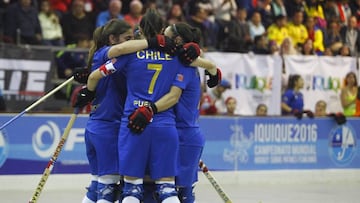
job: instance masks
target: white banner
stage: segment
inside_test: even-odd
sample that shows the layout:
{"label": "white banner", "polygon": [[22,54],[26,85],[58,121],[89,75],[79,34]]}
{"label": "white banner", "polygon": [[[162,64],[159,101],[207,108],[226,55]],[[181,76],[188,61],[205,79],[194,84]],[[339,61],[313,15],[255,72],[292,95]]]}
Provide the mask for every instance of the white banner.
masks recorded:
{"label": "white banner", "polygon": [[[255,115],[256,109],[257,106],[262,103],[268,106],[268,115],[280,115],[281,83],[282,61],[279,56],[261,55],[230,53],[209,52],[205,54],[205,57],[213,61],[221,68],[223,75],[223,79],[227,80],[231,83],[232,87],[230,90],[225,91],[224,96],[225,100],[229,96],[235,97],[237,100],[237,106],[236,113],[240,115]],[[206,90],[211,92],[211,89]]]}
{"label": "white banner", "polygon": [[356,59],[351,57],[342,57],[312,56],[285,56],[284,58],[286,74],[286,80],[290,74],[300,74],[304,80],[304,89],[301,90],[304,96],[304,109],[309,109],[314,112],[315,108],[315,105],[318,100],[324,100],[327,104],[327,112],[342,112],[343,110],[341,106],[339,95],[342,87],[343,87],[346,74],[352,71],[358,75],[356,68]]}

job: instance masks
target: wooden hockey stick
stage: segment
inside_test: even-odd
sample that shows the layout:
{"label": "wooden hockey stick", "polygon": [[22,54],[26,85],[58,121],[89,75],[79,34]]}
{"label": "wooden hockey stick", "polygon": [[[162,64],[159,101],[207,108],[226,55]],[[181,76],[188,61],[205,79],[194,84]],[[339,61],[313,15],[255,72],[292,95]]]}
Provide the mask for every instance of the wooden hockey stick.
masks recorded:
{"label": "wooden hockey stick", "polygon": [[213,187],[219,195],[224,202],[225,203],[232,203],[232,202],[228,196],[217,182],[213,176],[210,172],[207,167],[202,160],[200,160],[199,165],[200,168],[203,173],[209,181]]}
{"label": "wooden hockey stick", "polygon": [[55,150],[46,167],[41,178],[29,203],[36,203],[41,193],[46,182],[61,151],[67,139],[71,129],[77,117],[79,110],[78,108],[75,108],[74,113],[72,114],[70,119],[58,144]]}

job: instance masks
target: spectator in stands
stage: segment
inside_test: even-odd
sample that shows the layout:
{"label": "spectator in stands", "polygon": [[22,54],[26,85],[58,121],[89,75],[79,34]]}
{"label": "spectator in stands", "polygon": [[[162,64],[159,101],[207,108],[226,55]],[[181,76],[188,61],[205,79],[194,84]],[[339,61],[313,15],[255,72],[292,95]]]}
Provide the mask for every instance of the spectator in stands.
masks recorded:
{"label": "spectator in stands", "polygon": [[338,16],[336,14],[336,5],[335,0],[329,0],[325,1],[324,5],[323,9],[324,7],[324,14],[326,22],[331,22],[333,20],[339,20]]}
{"label": "spectator in stands", "polygon": [[351,16],[349,19],[348,25],[341,28],[340,33],[342,41],[342,42],[348,46],[349,46],[351,55],[354,56],[358,56],[358,54],[360,50],[360,32],[359,32],[357,19],[355,16]]}
{"label": "spectator in stands", "polygon": [[319,55],[321,55],[324,51],[325,50],[324,43],[324,36],[323,32],[320,28],[315,25],[315,18],[313,17],[307,17],[305,25],[307,29],[309,39],[311,39],[313,43],[313,48],[315,52]]}
{"label": "spectator in stands", "polygon": [[298,53],[294,46],[292,41],[290,37],[288,37],[284,39],[280,47],[279,54],[283,56],[286,55],[297,55]]}
{"label": "spectator in stands", "polygon": [[294,74],[289,76],[287,89],[282,96],[282,100],[281,105],[282,115],[289,115],[302,114],[304,105],[303,95],[300,91],[304,86],[304,82],[303,78],[299,75],[298,74]]}
{"label": "spectator in stands", "polygon": [[261,104],[258,105],[256,109],[256,116],[267,116],[267,109],[268,109],[266,105],[261,103]]}
{"label": "spectator in stands", "polygon": [[225,99],[223,95],[223,94],[227,89],[231,89],[231,85],[229,81],[223,79],[219,85],[214,88],[210,89],[210,91],[206,92],[202,95],[200,110],[200,114],[203,115],[209,115],[224,114],[226,111]]}
{"label": "spectator in stands", "polygon": [[330,47],[331,49],[334,53],[338,53],[340,49],[343,45],[341,36],[340,31],[340,25],[338,21],[334,20],[335,21],[328,22],[328,27],[325,33],[324,38],[324,43],[325,47]]}
{"label": "spectator in stands", "polygon": [[273,0],[271,3],[271,7],[273,15],[273,16],[277,16],[281,15],[283,16],[287,16],[287,14],[285,6],[283,0]]}
{"label": "spectator in stands", "polygon": [[273,0],[263,0],[261,1],[257,1],[257,4],[255,10],[259,12],[261,15],[262,23],[266,29],[272,24],[273,24],[275,15],[274,17],[271,7],[271,1]]}
{"label": "spectator in stands", "polygon": [[295,11],[293,17],[291,18],[291,22],[288,23],[287,27],[289,35],[291,38],[294,46],[297,47],[305,42],[305,41],[308,37],[308,33],[306,28],[304,24],[303,23],[304,18],[303,14],[304,15],[302,11]]}
{"label": "spectator in stands", "polygon": [[43,43],[44,45],[55,46],[63,46],[65,45],[63,37],[62,29],[58,15],[50,8],[50,4],[49,0],[42,0],[41,2],[39,15],[38,17],[40,22],[42,33],[43,39]]}
{"label": "spectator in stands", "polygon": [[360,0],[354,0],[349,2],[349,6],[351,10],[352,15],[356,17],[357,18],[358,26],[360,22]]}
{"label": "spectator in stands", "polygon": [[275,22],[269,27],[267,29],[267,35],[269,40],[274,41],[276,42],[277,46],[280,46],[285,38],[289,36],[288,30],[286,26],[287,24],[287,20],[286,16],[280,15],[278,16],[276,16]]}
{"label": "spectator in stands", "polygon": [[263,55],[270,54],[269,48],[269,44],[266,36],[264,35],[257,35],[259,36],[255,36],[254,43],[254,45],[252,51],[254,54],[258,54]]}
{"label": "spectator in stands", "polygon": [[304,14],[305,10],[305,0],[288,0],[284,1],[284,2],[288,18],[294,18],[292,17],[296,14],[295,13],[300,11],[301,12]]}
{"label": "spectator in stands", "polygon": [[351,16],[352,15],[350,7],[348,3],[348,0],[339,0],[336,2],[335,9],[336,15],[339,20],[340,20],[340,24],[343,26],[346,26],[348,22],[348,20]]}
{"label": "spectator in stands", "polygon": [[340,48],[338,52],[338,55],[342,56],[351,57],[351,52],[349,46],[345,45],[344,45],[341,47]]}
{"label": "spectator in stands", "polygon": [[306,0],[305,9],[306,14],[307,18],[314,18],[315,25],[319,27],[319,28],[326,29],[327,24],[325,18],[323,8],[319,0]]}
{"label": "spectator in stands", "polygon": [[268,44],[268,47],[270,48],[268,48],[271,55],[279,55],[280,53],[280,48],[274,40],[270,40]]}
{"label": "spectator in stands", "polygon": [[356,107],[356,101],[358,90],[358,86],[356,74],[354,72],[350,72],[345,76],[344,86],[341,90],[340,94],[340,98],[341,104],[343,108],[343,112],[345,116],[353,116],[355,115]]}
{"label": "spectator in stands", "polygon": [[56,12],[57,12],[60,17],[61,18],[63,14],[67,13],[68,12],[70,7],[71,7],[71,4],[72,0],[51,0],[49,1],[51,6],[50,7]]}
{"label": "spectator in stands", "polygon": [[237,11],[238,10],[237,5],[235,0],[213,0],[209,1],[211,2],[214,12],[215,18],[217,22],[222,23],[230,22],[230,21],[233,15],[234,16]]}
{"label": "spectator in stands", "polygon": [[222,34],[224,35],[219,35],[218,39],[217,40],[218,46],[217,46],[220,51],[231,52],[247,53],[252,42],[250,35],[249,25],[248,24],[246,20],[247,15],[247,11],[243,8],[239,8],[236,13],[236,17],[232,18],[230,22],[226,23],[224,30],[227,30]]}
{"label": "spectator in stands", "polygon": [[237,101],[236,98],[229,96],[231,97],[227,97],[225,101],[226,108],[226,112],[222,115],[229,116],[237,116],[237,114],[235,113],[237,105]]}
{"label": "spectator in stands", "polygon": [[141,1],[137,0],[132,0],[129,6],[130,10],[129,9],[129,13],[125,14],[124,19],[125,21],[131,25],[134,30],[138,25],[140,22],[142,18],[143,12],[143,4]]}
{"label": "spectator in stands", "polygon": [[96,27],[98,27],[106,24],[109,20],[114,19],[122,19],[125,17],[121,14],[122,2],[119,0],[110,0],[108,4],[108,9],[99,13],[97,17],[96,23]]}
{"label": "spectator in stands", "polygon": [[181,4],[176,3],[175,5],[174,3],[168,13],[167,18],[167,24],[169,25],[174,24],[180,22],[186,22],[185,17],[183,13],[183,11],[180,5]]}
{"label": "spectator in stands", "polygon": [[95,28],[95,23],[91,16],[87,13],[85,11],[85,4],[84,0],[74,0],[71,7],[71,11],[65,14],[61,20],[61,24],[62,26],[66,45],[77,43],[77,38],[80,36],[87,36],[88,39],[91,39],[93,31]]}
{"label": "spectator in stands", "polygon": [[250,36],[253,41],[255,40],[255,36],[263,35],[265,32],[266,31],[264,26],[261,21],[262,21],[260,13],[256,11],[256,12],[253,13],[251,19],[248,23],[249,23],[249,28]]}
{"label": "spectator in stands", "polygon": [[326,56],[334,56],[334,54],[332,50],[330,49],[332,48],[326,47],[323,55]]}
{"label": "spectator in stands", "polygon": [[324,100],[321,100],[317,101],[315,105],[315,109],[314,116],[318,117],[322,117],[327,116],[326,107],[327,109],[327,104]]}
{"label": "spectator in stands", "polygon": [[309,38],[304,42],[305,43],[301,45],[300,50],[301,54],[304,55],[316,55],[316,52],[314,50],[313,43],[314,45],[313,41]]}
{"label": "spectator in stands", "polygon": [[187,23],[192,26],[197,28],[200,29],[201,33],[202,33],[200,41],[200,45],[204,51],[207,51],[210,47],[210,49],[214,47],[216,43],[214,39],[214,42],[209,42],[212,40],[209,40],[215,36],[210,36],[213,35],[217,36],[214,33],[214,27],[213,23],[208,20],[209,15],[212,10],[211,4],[204,4],[197,2],[192,3],[194,4],[189,4],[189,13],[190,17],[187,19]]}
{"label": "spectator in stands", "polygon": [[12,4],[7,7],[5,14],[5,23],[4,34],[11,42],[22,43],[26,44],[37,45],[41,44],[42,40],[42,33],[37,10],[38,9],[31,5],[31,0],[18,0],[18,2]]}

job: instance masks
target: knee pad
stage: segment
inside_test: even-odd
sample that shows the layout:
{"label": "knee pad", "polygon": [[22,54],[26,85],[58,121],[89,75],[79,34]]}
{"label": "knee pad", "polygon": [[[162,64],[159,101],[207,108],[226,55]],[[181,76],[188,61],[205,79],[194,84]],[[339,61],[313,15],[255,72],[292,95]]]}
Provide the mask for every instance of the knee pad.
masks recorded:
{"label": "knee pad", "polygon": [[157,184],[156,186],[157,198],[159,202],[161,202],[167,198],[174,196],[177,196],[177,192],[175,188],[175,184],[171,183],[163,183],[161,184]]}
{"label": "knee pad", "polygon": [[117,196],[118,186],[116,183],[112,184],[108,184],[98,183],[98,190],[97,199],[99,200],[103,200],[101,199],[111,202],[113,202],[117,200]]}
{"label": "knee pad", "polygon": [[124,182],[124,185],[122,193],[122,198],[124,198],[128,196],[132,196],[140,200],[141,201],[143,201],[143,192],[144,194],[143,184],[134,184],[126,182]]}
{"label": "knee pad", "polygon": [[85,189],[87,189],[87,193],[86,194],[87,198],[91,200],[92,201],[96,202],[97,200],[97,194],[98,196],[97,190],[98,182],[94,180],[92,180],[90,185],[88,185],[90,186]]}
{"label": "knee pad", "polygon": [[193,187],[179,187],[178,192],[178,196],[181,203],[194,203],[195,201],[195,196],[193,191]]}

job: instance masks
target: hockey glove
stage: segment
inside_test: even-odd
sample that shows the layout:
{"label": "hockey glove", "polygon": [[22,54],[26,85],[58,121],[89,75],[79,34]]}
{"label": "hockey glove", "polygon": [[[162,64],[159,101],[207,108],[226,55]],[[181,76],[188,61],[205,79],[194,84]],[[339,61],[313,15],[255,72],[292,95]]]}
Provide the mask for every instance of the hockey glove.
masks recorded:
{"label": "hockey glove", "polygon": [[150,107],[148,106],[142,106],[137,109],[132,113],[129,115],[128,120],[129,118],[128,126],[127,126],[133,133],[138,134],[139,134],[144,131],[145,127],[152,121],[152,118],[155,113],[157,113],[157,109],[155,105],[156,104],[151,103]]}
{"label": "hockey glove", "polygon": [[212,75],[208,72],[210,71],[205,70],[205,74],[209,76],[209,79],[207,81],[207,86],[210,88],[212,88],[216,86],[221,82],[222,78],[222,74],[219,68],[217,68],[217,71],[215,75]]}
{"label": "hockey glove", "polygon": [[314,113],[312,111],[308,110],[304,110],[303,113],[304,113],[310,118],[314,118]]}
{"label": "hockey glove", "polygon": [[302,111],[295,109],[293,110],[293,114],[297,119],[301,120],[299,119],[302,119],[303,115],[303,111]]}
{"label": "hockey glove", "polygon": [[178,56],[181,63],[185,65],[189,65],[195,60],[198,58],[201,52],[200,53],[200,49],[199,45],[193,42],[191,42],[183,45],[179,50]]}
{"label": "hockey glove", "polygon": [[156,35],[156,36],[148,40],[148,48],[152,49],[156,49],[162,52],[164,52],[172,56],[174,56],[175,55],[177,50],[175,42],[170,38],[164,35]]}
{"label": "hockey glove", "polygon": [[327,116],[333,117],[336,123],[339,125],[345,124],[347,121],[347,120],[344,114],[340,112],[336,113],[335,115],[335,113],[331,113]]}
{"label": "hockey glove", "polygon": [[89,72],[87,68],[77,67],[79,68],[75,68],[73,72],[74,80],[82,84],[86,84],[87,83],[88,75],[89,77]]}
{"label": "hockey glove", "polygon": [[95,91],[91,91],[86,88],[88,87],[84,87],[84,88],[80,90],[77,96],[77,99],[73,107],[82,108],[91,102],[95,97]]}

